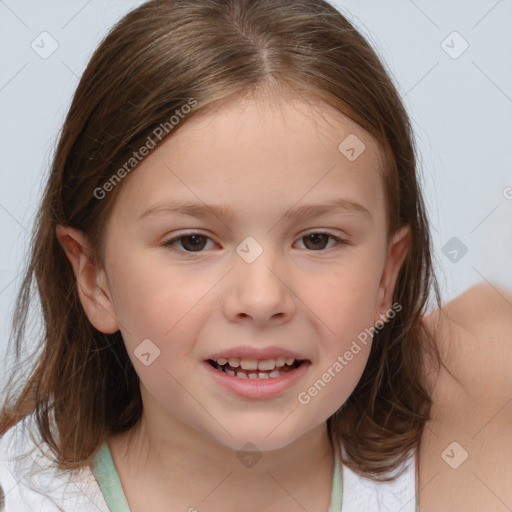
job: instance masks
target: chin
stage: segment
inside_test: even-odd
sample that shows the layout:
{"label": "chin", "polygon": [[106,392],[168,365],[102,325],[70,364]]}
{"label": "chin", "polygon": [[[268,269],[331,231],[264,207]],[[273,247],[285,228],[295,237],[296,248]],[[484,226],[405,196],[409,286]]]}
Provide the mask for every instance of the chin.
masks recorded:
{"label": "chin", "polygon": [[[281,427],[277,428],[272,433],[272,428],[268,428],[269,423],[263,428],[247,428],[233,429],[228,427],[230,435],[224,432],[221,436],[212,436],[219,444],[236,451],[250,451],[261,452],[277,450],[284,448],[294,442],[301,434],[287,431]],[[274,428],[279,425],[279,421],[276,421]]]}

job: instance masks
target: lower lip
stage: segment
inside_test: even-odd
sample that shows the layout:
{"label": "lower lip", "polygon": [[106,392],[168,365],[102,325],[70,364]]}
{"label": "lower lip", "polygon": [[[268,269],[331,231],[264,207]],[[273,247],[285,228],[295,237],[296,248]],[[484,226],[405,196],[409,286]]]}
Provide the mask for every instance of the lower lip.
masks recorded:
{"label": "lower lip", "polygon": [[260,379],[246,379],[233,376],[216,369],[204,360],[203,365],[215,381],[229,391],[244,398],[259,399],[267,399],[275,397],[294,386],[306,373],[311,363],[305,360],[300,366],[286,374],[276,378]]}

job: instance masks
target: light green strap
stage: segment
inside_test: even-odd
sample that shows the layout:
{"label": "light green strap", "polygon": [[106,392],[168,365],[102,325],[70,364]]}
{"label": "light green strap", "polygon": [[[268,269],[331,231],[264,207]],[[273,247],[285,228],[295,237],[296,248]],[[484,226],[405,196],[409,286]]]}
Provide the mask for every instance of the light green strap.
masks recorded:
{"label": "light green strap", "polygon": [[[96,457],[93,472],[96,479],[99,485],[110,512],[130,512],[126,498],[107,443],[105,442]],[[341,512],[342,508],[342,476],[340,463],[338,454],[336,453],[334,459],[334,467],[329,512]]]}
{"label": "light green strap", "polygon": [[342,480],[342,475],[340,462],[338,453],[335,450],[334,465],[333,480],[332,482],[331,499],[329,510],[328,512],[341,512],[342,508],[342,487],[343,489]]}
{"label": "light green strap", "polygon": [[111,455],[107,442],[105,442],[96,456],[93,468],[93,472],[110,512],[130,512],[130,511],[120,480]]}
{"label": "light green strap", "polygon": [[419,505],[419,457],[418,452],[419,454],[419,449],[418,450],[414,451],[415,461],[415,466],[414,464],[415,470],[415,512],[420,512]]}

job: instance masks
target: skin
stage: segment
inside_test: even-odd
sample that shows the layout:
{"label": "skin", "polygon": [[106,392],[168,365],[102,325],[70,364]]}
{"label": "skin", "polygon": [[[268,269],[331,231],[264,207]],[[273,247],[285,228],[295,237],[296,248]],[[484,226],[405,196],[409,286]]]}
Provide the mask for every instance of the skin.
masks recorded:
{"label": "skin", "polygon": [[[104,333],[120,331],[140,380],[144,409],[142,421],[128,434],[110,437],[109,444],[131,511],[215,510],[234,511],[267,511],[328,510],[330,499],[334,455],[324,422],[347,400],[362,375],[370,349],[370,342],[306,405],[299,403],[296,396],[310,387],[346,351],[361,332],[372,326],[392,308],[392,293],[409,244],[409,232],[406,227],[387,240],[382,154],[376,141],[357,124],[326,106],[306,104],[290,97],[277,102],[254,98],[236,101],[184,124],[173,136],[155,150],[123,182],[106,230],[104,268],[93,264],[85,235],[72,228],[59,226],[56,233],[73,267],[82,304],[91,324]],[[275,345],[304,354],[312,362],[305,376],[294,386],[273,399],[245,399],[221,389],[201,366],[210,354],[242,344],[257,347]],[[200,218],[166,213],[138,219],[149,207],[179,199],[228,206],[235,212],[235,219],[214,216]],[[370,213],[336,212],[313,217],[283,218],[283,212],[298,204],[321,204],[341,197],[362,204]],[[339,143],[354,133],[367,147],[354,162],[338,150]],[[253,263],[246,263],[235,250],[250,235],[264,249]],[[245,467],[235,455],[249,441],[263,454],[261,460],[251,468]],[[160,350],[160,355],[146,367],[133,352],[147,338]],[[190,231],[207,236],[199,252],[191,252],[186,240],[176,240],[172,248],[163,244]],[[321,231],[348,241],[339,246],[332,237],[309,242],[305,234]]]}
{"label": "skin", "polygon": [[[426,424],[419,448],[419,501],[422,512],[449,512],[468,511],[505,512],[512,509],[512,488],[509,483],[512,472],[512,374],[512,344],[509,339],[512,328],[512,293],[499,285],[491,283],[482,283],[472,287],[430,315],[425,322],[435,337],[442,360],[451,373],[445,368],[437,370],[427,367],[426,387],[433,401],[430,420]],[[458,466],[465,451],[468,457]],[[451,461],[442,454],[453,456]]]}

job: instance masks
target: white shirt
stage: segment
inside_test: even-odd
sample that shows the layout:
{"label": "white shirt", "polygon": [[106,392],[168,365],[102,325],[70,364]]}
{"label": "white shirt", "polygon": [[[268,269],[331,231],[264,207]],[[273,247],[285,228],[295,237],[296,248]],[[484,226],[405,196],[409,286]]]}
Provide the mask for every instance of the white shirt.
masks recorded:
{"label": "white shirt", "polygon": [[[35,423],[32,414],[13,427],[0,439],[0,484],[4,493],[4,508],[0,507],[0,512],[110,512],[97,480],[88,466],[74,471],[59,471],[45,455],[44,443],[40,445],[34,437]],[[344,465],[340,468],[334,470],[331,511],[338,511],[339,507],[333,503],[339,503],[342,493],[342,506],[340,512],[416,512],[417,487],[414,452],[411,452],[405,464],[398,469],[405,467],[405,471],[394,482],[379,482],[362,477]],[[111,462],[112,472],[116,477],[103,484],[111,487],[118,486],[119,493],[124,498],[114,465]]]}
{"label": "white shirt", "polygon": [[3,512],[110,512],[97,482],[90,468],[83,468],[77,471],[59,471],[44,454],[44,444],[39,444],[32,437],[36,431],[32,415],[28,416],[6,432],[0,440],[0,484],[3,490],[4,498],[4,507],[0,509]]}

